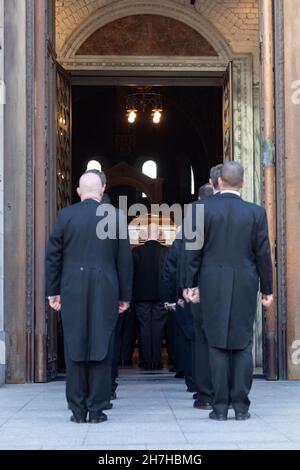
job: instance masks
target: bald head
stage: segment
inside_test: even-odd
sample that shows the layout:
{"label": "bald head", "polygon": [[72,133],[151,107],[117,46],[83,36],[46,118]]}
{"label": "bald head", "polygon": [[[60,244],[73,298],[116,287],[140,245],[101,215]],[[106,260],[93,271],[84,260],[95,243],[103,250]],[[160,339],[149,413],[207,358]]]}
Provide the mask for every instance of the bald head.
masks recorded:
{"label": "bald head", "polygon": [[96,174],[91,172],[89,173],[84,173],[81,177],[79,181],[79,188],[76,190],[79,196],[82,201],[86,199],[101,199],[103,194],[103,188],[102,183],[100,177]]}
{"label": "bald head", "polygon": [[221,189],[232,189],[239,190],[243,187],[244,170],[243,166],[239,163],[234,161],[230,161],[223,164],[221,169],[220,184]]}

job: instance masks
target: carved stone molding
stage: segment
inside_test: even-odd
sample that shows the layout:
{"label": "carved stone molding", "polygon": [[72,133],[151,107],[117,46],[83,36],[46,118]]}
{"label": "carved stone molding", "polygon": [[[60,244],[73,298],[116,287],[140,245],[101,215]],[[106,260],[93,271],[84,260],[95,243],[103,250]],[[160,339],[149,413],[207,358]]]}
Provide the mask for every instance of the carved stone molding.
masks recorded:
{"label": "carved stone molding", "polygon": [[191,71],[195,72],[199,71],[210,71],[225,72],[228,61],[223,59],[213,57],[209,58],[196,57],[166,57],[124,56],[120,57],[112,56],[76,56],[70,59],[60,60],[60,62],[66,70],[88,70],[111,71],[117,70],[121,72],[126,71]]}
{"label": "carved stone molding", "polygon": [[244,166],[245,172],[244,181],[245,179],[245,185],[242,192],[243,198],[249,201],[253,201],[254,197],[254,185],[253,168],[254,164],[253,145],[253,105],[252,72],[252,55],[248,55],[236,56],[233,61],[233,121],[234,159],[238,161]]}

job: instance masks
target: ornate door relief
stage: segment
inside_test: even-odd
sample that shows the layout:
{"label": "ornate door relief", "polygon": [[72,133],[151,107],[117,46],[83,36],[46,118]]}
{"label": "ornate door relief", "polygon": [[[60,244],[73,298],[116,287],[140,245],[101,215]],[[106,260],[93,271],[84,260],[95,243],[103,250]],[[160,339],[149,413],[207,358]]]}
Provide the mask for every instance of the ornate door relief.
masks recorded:
{"label": "ornate door relief", "polygon": [[230,62],[227,68],[224,76],[223,85],[223,142],[223,153],[224,161],[233,160],[233,113],[232,80],[232,62]]}

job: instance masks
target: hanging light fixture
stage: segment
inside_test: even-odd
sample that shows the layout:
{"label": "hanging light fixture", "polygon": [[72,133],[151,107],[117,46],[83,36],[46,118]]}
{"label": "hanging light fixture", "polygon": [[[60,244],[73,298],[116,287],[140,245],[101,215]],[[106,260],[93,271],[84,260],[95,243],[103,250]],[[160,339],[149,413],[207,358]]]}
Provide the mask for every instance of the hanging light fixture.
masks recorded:
{"label": "hanging light fixture", "polygon": [[137,115],[137,110],[133,109],[128,109],[127,112],[127,119],[130,124],[132,124],[136,121]]}
{"label": "hanging light fixture", "polygon": [[154,124],[159,124],[161,120],[162,116],[162,110],[160,109],[153,109],[152,112],[152,119]]}
{"label": "hanging light fixture", "polygon": [[139,113],[142,112],[142,113],[151,112],[152,121],[154,124],[158,124],[161,122],[163,110],[162,101],[162,96],[157,93],[153,93],[148,91],[152,87],[139,87],[140,92],[128,94],[126,100],[126,105],[127,119],[130,124],[136,123],[135,122]]}

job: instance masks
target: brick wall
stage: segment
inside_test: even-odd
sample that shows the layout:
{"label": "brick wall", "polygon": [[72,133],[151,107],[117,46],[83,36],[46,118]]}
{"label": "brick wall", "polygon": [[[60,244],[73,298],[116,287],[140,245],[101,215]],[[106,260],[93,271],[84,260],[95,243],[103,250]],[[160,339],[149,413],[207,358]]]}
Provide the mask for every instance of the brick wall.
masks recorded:
{"label": "brick wall", "polygon": [[[258,0],[196,0],[195,7],[191,7],[189,0],[172,0],[175,2],[186,5],[186,8],[195,8],[206,18],[210,21],[213,25],[224,37],[232,49],[236,52],[253,52],[257,57],[258,45],[258,31],[259,27],[258,14]],[[57,27],[57,50],[60,51],[65,41],[76,28],[94,12],[98,9],[108,4],[116,2],[120,0],[56,0]]]}

